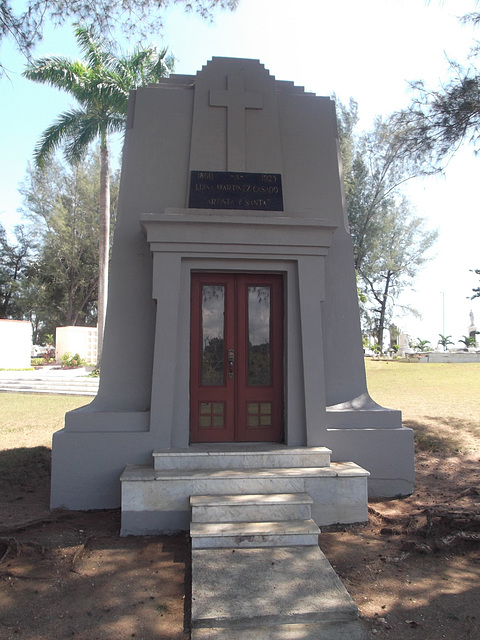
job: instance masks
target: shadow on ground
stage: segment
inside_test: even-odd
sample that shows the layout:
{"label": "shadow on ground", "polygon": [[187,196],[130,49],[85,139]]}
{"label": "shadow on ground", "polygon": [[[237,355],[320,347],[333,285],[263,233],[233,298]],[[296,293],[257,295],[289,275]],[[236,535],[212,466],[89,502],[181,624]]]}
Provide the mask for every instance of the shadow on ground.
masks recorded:
{"label": "shadow on ground", "polygon": [[430,451],[434,453],[440,452],[451,453],[467,450],[480,450],[480,426],[479,422],[464,420],[460,420],[452,416],[426,416],[421,420],[407,419],[403,421],[403,425],[413,429],[415,434],[415,445],[418,450]]}

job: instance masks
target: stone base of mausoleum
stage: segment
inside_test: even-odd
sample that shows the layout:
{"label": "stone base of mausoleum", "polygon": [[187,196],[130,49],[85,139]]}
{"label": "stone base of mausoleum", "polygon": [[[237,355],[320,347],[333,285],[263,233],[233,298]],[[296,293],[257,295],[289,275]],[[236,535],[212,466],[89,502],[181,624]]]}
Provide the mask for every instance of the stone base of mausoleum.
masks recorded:
{"label": "stone base of mausoleum", "polygon": [[376,404],[365,394],[351,402],[329,407],[326,412],[327,430],[323,437],[325,445],[333,450],[332,460],[342,460],[354,457],[356,463],[369,470],[368,493],[370,498],[384,498],[410,495],[414,489],[414,434],[412,429],[402,426],[401,411],[387,409]]}
{"label": "stone base of mausoleum", "polygon": [[367,485],[368,471],[351,462],[330,462],[330,450],[323,447],[303,447],[293,448],[280,445],[259,445],[228,446],[200,445],[181,450],[154,451],[152,465],[128,465],[121,476],[122,490],[122,535],[150,535],[162,532],[188,529],[191,521],[190,496],[247,495],[262,496],[276,494],[307,494],[312,498],[311,515],[317,525],[362,522],[367,520]]}
{"label": "stone base of mausoleum", "polygon": [[[184,449],[166,449],[155,456],[156,464],[152,459],[152,453],[158,445],[159,434],[149,429],[150,412],[106,412],[92,410],[90,405],[66,414],[66,427],[53,436],[51,507],[78,510],[117,508],[122,504],[122,484],[125,519],[129,511],[133,520],[143,511],[142,519],[152,521],[151,530],[189,528],[186,519],[188,495],[194,495],[205,474],[205,465],[213,464],[217,474],[209,483],[216,483],[217,491],[224,493],[222,473],[240,468],[245,475],[241,482],[254,484],[247,476],[256,468],[266,482],[287,486],[286,476],[295,487],[294,491],[305,491],[306,485],[319,495],[329,495],[315,500],[314,517],[321,524],[336,522],[358,522],[366,519],[366,496],[348,501],[351,494],[367,491],[367,476],[355,476],[360,467],[368,470],[368,497],[392,497],[409,495],[414,489],[414,455],[413,430],[401,426],[401,412],[367,407],[363,408],[346,406],[328,407],[326,417],[327,425],[322,437],[322,444],[333,452],[326,457],[315,447],[276,445],[253,445],[197,445]],[[159,498],[167,489],[179,486],[180,481],[182,486],[180,493],[171,503],[164,505]],[[131,507],[134,491],[139,493],[138,505]],[[232,454],[244,451],[240,463]],[[309,450],[315,459],[306,460],[303,456]],[[317,470],[301,475],[301,468]],[[180,480],[178,473],[191,475]],[[356,465],[342,462],[354,459]],[[271,471],[279,468],[295,471]],[[158,480],[165,473],[168,479]]]}

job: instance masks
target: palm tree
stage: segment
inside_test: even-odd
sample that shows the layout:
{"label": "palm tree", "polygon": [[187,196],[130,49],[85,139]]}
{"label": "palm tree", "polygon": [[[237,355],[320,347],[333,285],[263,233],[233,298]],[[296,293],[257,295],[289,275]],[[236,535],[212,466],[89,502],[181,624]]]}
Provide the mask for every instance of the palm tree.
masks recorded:
{"label": "palm tree", "polygon": [[108,288],[108,268],[110,233],[110,169],[108,137],[112,133],[124,131],[126,119],[129,90],[154,82],[167,75],[174,69],[174,57],[165,49],[159,50],[153,46],[135,49],[132,54],[118,55],[109,49],[109,44],[94,29],[77,25],[75,31],[77,43],[84,56],[84,60],[73,60],[57,56],[49,56],[33,61],[22,74],[28,79],[66,91],[76,99],[78,106],[62,113],[52,125],[46,129],[35,149],[34,156],[37,165],[42,166],[48,156],[62,145],[68,162],[78,162],[86,152],[92,142],[99,138],[101,159],[100,180],[99,249],[98,312],[98,361],[100,365],[102,350]]}
{"label": "palm tree", "polygon": [[422,340],[419,338],[417,338],[417,343],[413,347],[421,352],[429,351],[430,347],[430,341],[428,340]]}
{"label": "palm tree", "polygon": [[445,352],[446,350],[447,352],[448,345],[454,345],[454,343],[449,339],[452,337],[451,335],[445,336],[443,334],[439,334],[440,339],[438,340],[437,344],[441,344]]}
{"label": "palm tree", "polygon": [[475,336],[468,336],[464,335],[463,337],[458,340],[458,342],[462,342],[465,346],[465,350],[468,350],[469,347],[473,347],[476,345],[476,341]]}

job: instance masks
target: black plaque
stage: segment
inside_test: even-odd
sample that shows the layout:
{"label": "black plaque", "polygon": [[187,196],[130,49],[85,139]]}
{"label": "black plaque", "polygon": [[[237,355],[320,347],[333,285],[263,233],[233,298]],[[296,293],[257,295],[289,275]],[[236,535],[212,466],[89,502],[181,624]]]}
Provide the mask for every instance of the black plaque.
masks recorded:
{"label": "black plaque", "polygon": [[281,174],[262,173],[191,171],[189,208],[216,209],[258,210],[273,211],[283,211],[283,200]]}

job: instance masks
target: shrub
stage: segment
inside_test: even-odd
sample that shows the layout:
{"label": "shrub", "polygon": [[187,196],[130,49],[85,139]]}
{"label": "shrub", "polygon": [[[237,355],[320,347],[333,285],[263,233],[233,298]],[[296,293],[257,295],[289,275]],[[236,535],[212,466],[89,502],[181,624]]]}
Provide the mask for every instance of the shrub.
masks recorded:
{"label": "shrub", "polygon": [[61,358],[62,368],[73,368],[83,366],[86,364],[86,361],[77,353],[72,356],[69,352],[65,352]]}

